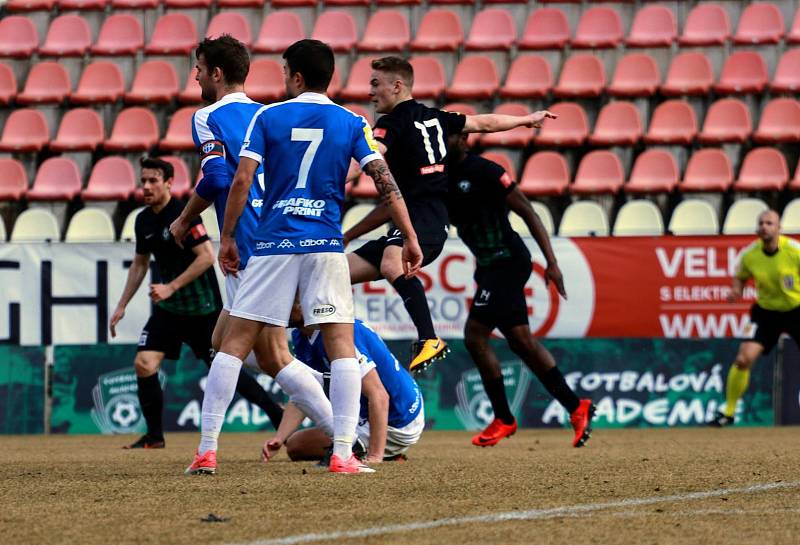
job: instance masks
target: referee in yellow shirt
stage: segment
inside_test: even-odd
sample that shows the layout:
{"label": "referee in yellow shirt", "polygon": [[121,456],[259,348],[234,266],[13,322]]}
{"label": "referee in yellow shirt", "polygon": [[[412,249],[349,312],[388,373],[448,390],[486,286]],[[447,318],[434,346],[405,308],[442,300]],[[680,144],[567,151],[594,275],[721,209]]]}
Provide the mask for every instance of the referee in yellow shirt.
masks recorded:
{"label": "referee in yellow shirt", "polygon": [[740,299],[746,282],[753,278],[757,292],[757,301],[751,308],[751,325],[748,338],[741,343],[736,359],[731,367],[727,378],[725,407],[710,424],[717,427],[732,426],[738,400],[742,397],[748,386],[751,367],[762,353],[769,353],[776,344],[782,333],[788,333],[800,344],[800,244],[780,234],[780,220],[776,211],[768,210],[759,215],[757,233],[759,239],[746,248],[742,254],[738,270],[733,280],[731,293],[728,298],[730,303]]}

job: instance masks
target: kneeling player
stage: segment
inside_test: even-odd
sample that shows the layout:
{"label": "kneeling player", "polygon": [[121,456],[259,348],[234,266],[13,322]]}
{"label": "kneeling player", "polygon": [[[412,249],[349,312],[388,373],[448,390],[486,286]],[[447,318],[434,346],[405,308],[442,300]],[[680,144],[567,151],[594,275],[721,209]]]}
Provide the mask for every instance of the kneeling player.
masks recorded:
{"label": "kneeling player", "polygon": [[451,138],[450,186],[448,196],[450,218],[460,237],[474,255],[478,264],[475,273],[477,287],[465,328],[465,344],[480,372],[485,390],[494,410],[495,418],[486,429],[471,439],[475,446],[490,446],[515,433],[518,425],[509,408],[499,363],[488,341],[495,327],[502,332],[511,348],[536,375],[548,391],[568,412],[575,432],[573,446],[581,448],[589,438],[594,407],[590,399],[580,400],[569,387],[550,353],[532,337],[528,321],[524,287],[531,273],[531,256],[521,238],[512,228],[508,219],[509,207],[522,217],[547,260],[545,280],[554,282],[561,296],[566,297],[563,280],[547,234],[540,220],[525,197],[501,166],[481,157],[467,153],[467,135]]}
{"label": "kneeling player", "polygon": [[[378,335],[360,320],[356,320],[354,326],[354,338],[362,379],[362,401],[357,436],[360,442],[367,446],[366,462],[371,463],[404,458],[407,450],[418,441],[424,428],[425,422],[422,396],[418,386],[408,371],[403,368]],[[303,420],[303,415],[290,403],[286,409],[283,421],[275,436],[264,444],[263,459],[267,462],[284,444],[290,457],[293,461],[322,459],[331,445],[331,438],[317,427],[294,432]],[[319,332],[307,327],[294,329],[292,337],[296,356],[313,368],[319,380],[330,371],[328,358]],[[303,324],[298,305],[293,312],[293,324]]]}

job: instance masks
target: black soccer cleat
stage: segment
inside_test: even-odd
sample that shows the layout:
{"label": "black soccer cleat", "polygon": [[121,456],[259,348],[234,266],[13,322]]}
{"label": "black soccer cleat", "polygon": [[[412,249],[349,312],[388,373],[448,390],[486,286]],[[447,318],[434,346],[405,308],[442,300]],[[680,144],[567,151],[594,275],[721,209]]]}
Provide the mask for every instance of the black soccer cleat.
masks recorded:
{"label": "black soccer cleat", "polygon": [[164,438],[155,438],[146,434],[141,437],[135,442],[131,444],[121,447],[124,449],[161,449],[165,448],[165,442]]}
{"label": "black soccer cleat", "polygon": [[735,417],[731,416],[728,416],[721,412],[718,412],[715,418],[708,422],[708,426],[713,427],[720,428],[732,426],[735,422]]}

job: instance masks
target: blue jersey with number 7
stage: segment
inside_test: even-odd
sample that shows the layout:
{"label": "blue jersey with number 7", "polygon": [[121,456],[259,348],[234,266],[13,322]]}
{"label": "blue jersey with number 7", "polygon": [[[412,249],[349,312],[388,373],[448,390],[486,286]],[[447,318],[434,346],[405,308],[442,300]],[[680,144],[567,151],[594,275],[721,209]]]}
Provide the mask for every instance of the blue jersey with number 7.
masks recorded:
{"label": "blue jersey with number 7", "polygon": [[253,242],[253,256],[306,253],[343,252],[341,225],[342,204],[344,200],[346,177],[352,157],[362,166],[381,157],[369,126],[364,118],[332,102],[326,96],[316,93],[304,93],[294,99],[262,107],[251,120],[239,155],[262,163],[266,173],[263,206]]}

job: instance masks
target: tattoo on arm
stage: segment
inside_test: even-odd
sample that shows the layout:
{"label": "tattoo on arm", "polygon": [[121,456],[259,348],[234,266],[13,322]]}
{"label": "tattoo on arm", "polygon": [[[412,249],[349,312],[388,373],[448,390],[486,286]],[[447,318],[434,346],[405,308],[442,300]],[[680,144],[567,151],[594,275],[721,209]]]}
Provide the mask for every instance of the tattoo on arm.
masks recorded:
{"label": "tattoo on arm", "polygon": [[398,186],[385,161],[381,160],[374,160],[365,165],[364,172],[373,179],[374,183],[383,203],[387,205],[396,200],[402,200],[403,197]]}

